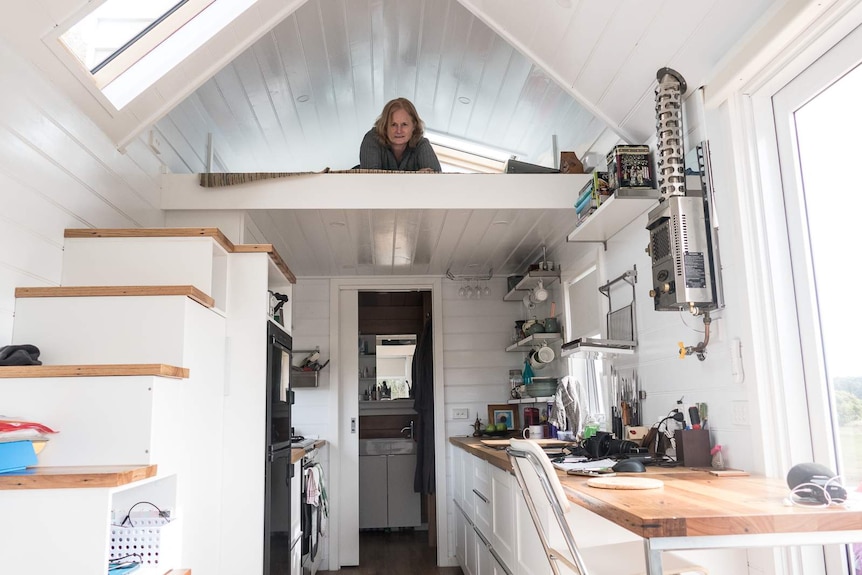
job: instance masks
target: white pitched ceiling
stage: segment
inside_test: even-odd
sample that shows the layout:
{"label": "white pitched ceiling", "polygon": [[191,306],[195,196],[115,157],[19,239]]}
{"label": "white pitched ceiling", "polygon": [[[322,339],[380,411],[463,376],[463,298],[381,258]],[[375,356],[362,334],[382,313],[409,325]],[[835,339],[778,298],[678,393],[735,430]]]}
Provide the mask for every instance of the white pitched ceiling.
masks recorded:
{"label": "white pitched ceiling", "polygon": [[[411,97],[431,129],[513,152],[525,161],[553,165],[552,136],[557,135],[558,149],[603,155],[620,140],[641,144],[653,138],[655,73],[660,67],[671,66],[684,76],[691,90],[705,84],[766,12],[789,4],[786,0],[457,0],[257,0],[254,6],[121,112],[109,111],[43,44],[52,29],[86,7],[86,0],[35,0],[10,4],[0,25],[2,38],[31,60],[119,145],[153,127],[163,136],[162,159],[174,172],[199,172],[207,166],[209,135],[214,143],[214,171],[281,171],[349,168],[358,162],[358,144],[388,98]],[[410,273],[440,273],[443,250],[460,273],[481,262],[501,262],[498,271],[515,270],[539,254],[541,245],[555,245],[566,232],[570,215],[527,212],[513,216],[492,210],[339,211],[322,210],[254,212],[253,219],[280,251],[295,254],[299,275],[382,274],[404,272],[395,261],[400,237],[412,238]],[[502,218],[515,222],[515,234],[499,234],[493,224]],[[351,242],[342,242],[334,218],[349,224]],[[392,246],[384,257],[370,257],[379,245]]]}
{"label": "white pitched ceiling", "polygon": [[593,146],[607,128],[550,77],[455,0],[310,0],[188,97],[156,126],[172,149],[166,155],[174,172],[202,171],[206,168],[208,135],[214,136],[216,160],[213,171],[271,171],[345,169],[357,165],[359,143],[389,99],[405,96],[415,103],[429,130],[504,150],[526,161],[553,166],[552,137],[556,134],[559,148],[583,153]]}

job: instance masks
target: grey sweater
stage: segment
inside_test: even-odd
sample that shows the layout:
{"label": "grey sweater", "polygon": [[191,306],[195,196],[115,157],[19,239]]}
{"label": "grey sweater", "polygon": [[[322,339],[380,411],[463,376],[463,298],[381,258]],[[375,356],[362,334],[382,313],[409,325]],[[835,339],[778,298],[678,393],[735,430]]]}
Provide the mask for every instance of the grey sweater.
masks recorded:
{"label": "grey sweater", "polygon": [[442,172],[440,164],[428,139],[423,137],[414,148],[408,147],[405,151],[400,162],[397,162],[394,155],[389,147],[380,144],[373,128],[364,136],[360,149],[360,161],[359,168],[364,169],[374,169],[398,171],[417,171],[424,168],[429,168],[438,172]]}

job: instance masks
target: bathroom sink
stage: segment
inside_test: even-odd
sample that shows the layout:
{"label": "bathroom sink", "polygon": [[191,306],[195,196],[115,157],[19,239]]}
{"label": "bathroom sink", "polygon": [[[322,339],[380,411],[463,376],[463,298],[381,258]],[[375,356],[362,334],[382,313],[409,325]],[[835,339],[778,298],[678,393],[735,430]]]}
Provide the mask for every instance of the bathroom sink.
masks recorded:
{"label": "bathroom sink", "polygon": [[386,455],[401,455],[412,454],[416,452],[416,444],[412,439],[402,438],[378,438],[374,439],[363,439],[359,441],[359,456]]}

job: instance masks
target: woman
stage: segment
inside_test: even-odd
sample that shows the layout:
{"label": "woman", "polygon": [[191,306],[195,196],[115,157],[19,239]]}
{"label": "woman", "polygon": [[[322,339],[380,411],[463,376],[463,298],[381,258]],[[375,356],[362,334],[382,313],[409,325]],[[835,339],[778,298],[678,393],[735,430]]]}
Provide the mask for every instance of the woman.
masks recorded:
{"label": "woman", "polygon": [[399,171],[441,172],[441,166],[428,139],[424,137],[424,125],[412,103],[405,98],[397,98],[387,103],[372,129],[364,136],[360,149],[360,168]]}

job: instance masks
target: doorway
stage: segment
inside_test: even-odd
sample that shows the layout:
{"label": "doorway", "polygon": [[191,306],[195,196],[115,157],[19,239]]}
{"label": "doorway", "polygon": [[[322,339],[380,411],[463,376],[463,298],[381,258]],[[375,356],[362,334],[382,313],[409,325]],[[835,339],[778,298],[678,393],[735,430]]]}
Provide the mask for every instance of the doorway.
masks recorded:
{"label": "doorway", "polygon": [[[359,530],[428,529],[428,498],[413,489],[418,466],[426,465],[424,456],[427,451],[425,426],[426,420],[416,408],[415,403],[423,394],[414,395],[417,386],[433,384],[426,378],[414,379],[414,356],[420,362],[422,357],[415,354],[418,340],[422,337],[426,318],[431,315],[431,295],[429,291],[360,291],[358,295],[359,393]],[[433,456],[433,443],[430,451]]]}
{"label": "doorway", "polygon": [[383,281],[379,278],[333,279],[330,284],[330,339],[334,367],[330,392],[330,408],[333,421],[338,422],[338,445],[332,447],[330,476],[334,494],[331,518],[334,528],[330,550],[330,569],[359,564],[359,549],[359,410],[360,400],[358,347],[360,294],[364,292],[386,292],[413,291],[428,292],[431,304],[431,324],[435,326],[432,339],[434,404],[432,418],[437,431],[432,438],[436,463],[434,470],[436,486],[436,499],[433,506],[433,517],[444,519],[436,521],[437,546],[436,551],[438,565],[452,565],[447,537],[446,502],[445,436],[441,430],[445,429],[443,402],[444,379],[442,361],[443,353],[439,327],[442,323],[441,278],[387,278]]}

